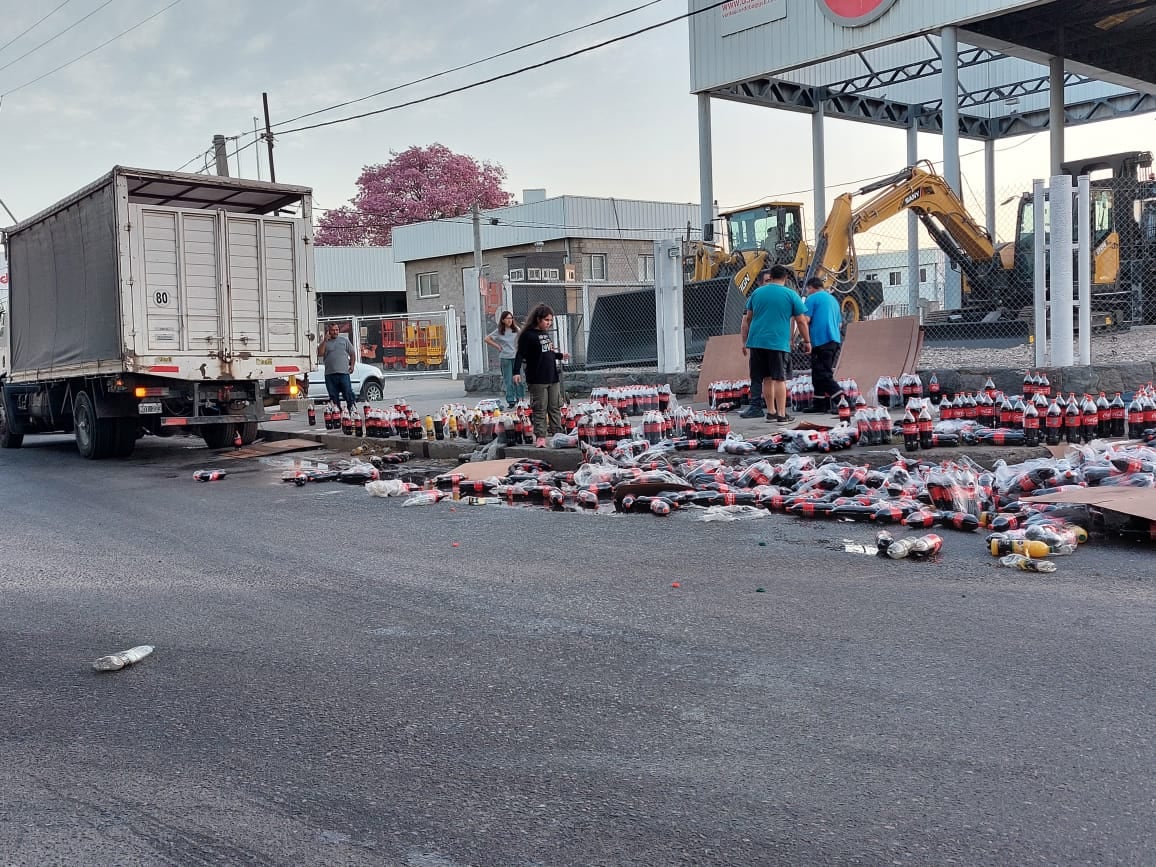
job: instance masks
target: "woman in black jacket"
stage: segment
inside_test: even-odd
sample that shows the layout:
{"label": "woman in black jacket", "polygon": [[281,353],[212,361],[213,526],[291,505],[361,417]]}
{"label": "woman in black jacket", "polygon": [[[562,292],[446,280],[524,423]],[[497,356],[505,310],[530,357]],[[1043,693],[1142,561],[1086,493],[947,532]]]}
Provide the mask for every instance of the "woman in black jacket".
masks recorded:
{"label": "woman in black jacket", "polygon": [[550,334],[553,324],[553,311],[548,305],[541,303],[532,309],[518,338],[517,351],[513,366],[515,383],[521,383],[523,364],[533,413],[533,424],[537,447],[545,448],[547,435],[562,432],[561,413],[562,396],[557,365],[558,361],[568,359],[568,354],[556,351]]}

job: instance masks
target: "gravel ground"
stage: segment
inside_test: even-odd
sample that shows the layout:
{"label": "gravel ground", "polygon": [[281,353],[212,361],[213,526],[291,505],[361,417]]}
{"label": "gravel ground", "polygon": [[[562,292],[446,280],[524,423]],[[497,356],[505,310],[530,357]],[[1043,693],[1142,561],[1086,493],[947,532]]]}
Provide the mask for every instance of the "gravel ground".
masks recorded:
{"label": "gravel ground", "polygon": [[[979,367],[977,366],[1024,368],[1035,365],[1033,346],[1028,344],[1005,348],[975,347],[925,347],[921,352],[918,365],[919,369]],[[1091,360],[1093,364],[1131,363],[1150,360],[1153,356],[1153,342],[1156,338],[1156,326],[1134,327],[1128,331],[1093,335],[1091,343]],[[1074,356],[1078,361],[1078,345],[1074,350]]]}

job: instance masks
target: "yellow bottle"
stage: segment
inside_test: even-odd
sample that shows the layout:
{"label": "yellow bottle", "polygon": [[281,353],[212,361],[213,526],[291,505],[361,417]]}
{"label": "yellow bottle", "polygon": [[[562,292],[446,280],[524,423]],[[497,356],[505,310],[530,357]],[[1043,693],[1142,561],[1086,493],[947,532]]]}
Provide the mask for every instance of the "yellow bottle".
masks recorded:
{"label": "yellow bottle", "polygon": [[449,437],[455,440],[458,436],[458,431],[456,415],[454,413],[450,413],[448,417],[448,425]]}
{"label": "yellow bottle", "polygon": [[1001,538],[1003,539],[991,539],[990,549],[993,556],[1002,556],[1012,554],[1018,554],[1037,559],[1046,558],[1051,552],[1047,543],[1036,540]]}
{"label": "yellow bottle", "polygon": [[432,415],[427,415],[424,417],[423,424],[426,440],[435,440],[435,428]]}

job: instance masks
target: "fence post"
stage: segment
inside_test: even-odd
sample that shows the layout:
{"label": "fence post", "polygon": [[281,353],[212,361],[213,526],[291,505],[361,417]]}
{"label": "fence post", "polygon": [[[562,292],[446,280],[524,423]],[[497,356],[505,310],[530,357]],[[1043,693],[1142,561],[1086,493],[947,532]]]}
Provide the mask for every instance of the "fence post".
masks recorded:
{"label": "fence post", "polygon": [[1046,199],[1043,181],[1038,179],[1033,182],[1033,203],[1034,309],[1035,367],[1047,367],[1049,346],[1047,312],[1047,277],[1046,273],[1047,255],[1044,214]]}
{"label": "fence post", "polygon": [[462,375],[461,355],[460,324],[456,309],[452,306],[448,306],[445,311],[446,347],[450,375],[452,380],[460,380]]}
{"label": "fence post", "polygon": [[1073,365],[1073,278],[1072,221],[1073,199],[1072,180],[1070,176],[1061,174],[1051,177],[1049,201],[1050,233],[1050,305],[1052,360],[1055,366],[1064,367]]}
{"label": "fence post", "polygon": [[656,325],[658,371],[662,373],[684,372],[686,368],[685,351],[683,283],[682,276],[681,242],[678,238],[654,241]]}
{"label": "fence post", "polygon": [[484,373],[485,346],[483,342],[485,335],[480,290],[479,274],[476,268],[465,268],[463,273],[464,311],[465,316],[468,372],[473,375]]}
{"label": "fence post", "polygon": [[1092,271],[1091,250],[1091,210],[1090,177],[1085,175],[1078,177],[1078,206],[1075,218],[1077,223],[1078,239],[1077,267],[1078,271],[1079,301],[1079,333],[1078,337],[1079,363],[1083,365],[1091,365],[1091,310],[1092,306],[1091,289]]}

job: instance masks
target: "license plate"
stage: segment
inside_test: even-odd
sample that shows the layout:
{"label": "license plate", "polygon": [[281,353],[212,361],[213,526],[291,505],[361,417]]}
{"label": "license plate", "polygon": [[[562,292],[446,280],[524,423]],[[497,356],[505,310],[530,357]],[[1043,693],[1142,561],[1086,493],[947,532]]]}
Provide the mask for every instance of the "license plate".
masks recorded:
{"label": "license plate", "polygon": [[141,414],[160,414],[162,411],[162,407],[160,402],[143,402],[138,405],[138,412]]}

